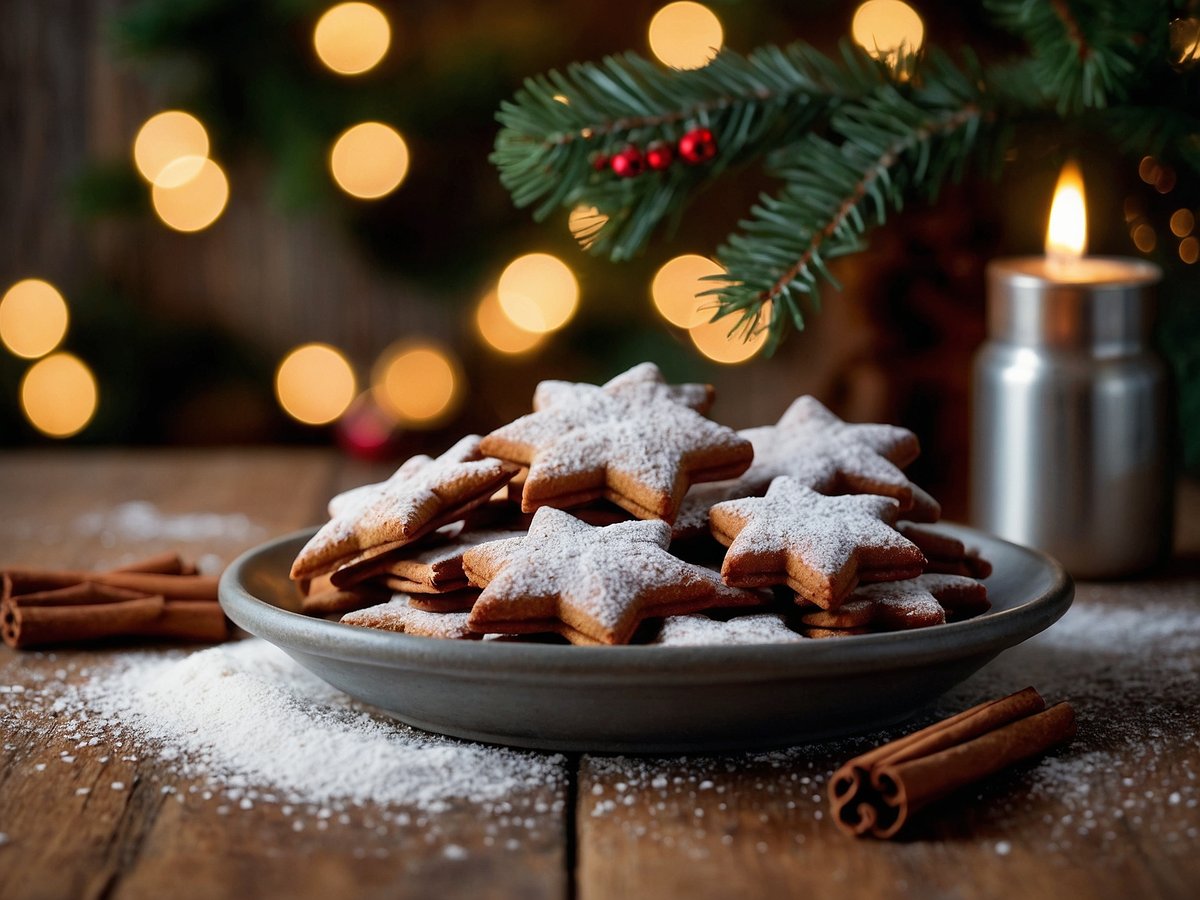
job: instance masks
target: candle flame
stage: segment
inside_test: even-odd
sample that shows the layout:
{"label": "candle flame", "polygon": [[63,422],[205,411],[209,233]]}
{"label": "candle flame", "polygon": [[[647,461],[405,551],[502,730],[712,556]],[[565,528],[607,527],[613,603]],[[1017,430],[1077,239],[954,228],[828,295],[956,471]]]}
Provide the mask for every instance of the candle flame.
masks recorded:
{"label": "candle flame", "polygon": [[1083,179],[1079,168],[1074,161],[1068,161],[1061,171],[1052,202],[1045,242],[1045,251],[1051,261],[1061,264],[1069,264],[1083,255],[1087,244],[1087,229]]}

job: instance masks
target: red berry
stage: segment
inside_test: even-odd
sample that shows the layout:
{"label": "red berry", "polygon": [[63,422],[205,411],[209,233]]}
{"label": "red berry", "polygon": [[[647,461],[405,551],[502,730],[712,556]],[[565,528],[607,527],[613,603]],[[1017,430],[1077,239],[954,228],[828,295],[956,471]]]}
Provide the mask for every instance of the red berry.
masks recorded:
{"label": "red berry", "polygon": [[596,152],[591,158],[591,164],[594,170],[598,172],[601,172],[608,168],[610,161],[608,156],[601,152]]}
{"label": "red berry", "polygon": [[688,164],[695,165],[706,163],[715,157],[717,150],[715,139],[710,128],[699,127],[686,132],[680,139],[678,143],[679,154]]}
{"label": "red berry", "polygon": [[612,171],[620,178],[630,178],[638,176],[644,171],[645,163],[642,153],[635,147],[630,146],[610,157],[610,165]]}
{"label": "red berry", "polygon": [[668,168],[674,159],[674,153],[670,145],[662,141],[657,141],[652,143],[647,147],[645,155],[646,165],[653,170],[662,170]]}

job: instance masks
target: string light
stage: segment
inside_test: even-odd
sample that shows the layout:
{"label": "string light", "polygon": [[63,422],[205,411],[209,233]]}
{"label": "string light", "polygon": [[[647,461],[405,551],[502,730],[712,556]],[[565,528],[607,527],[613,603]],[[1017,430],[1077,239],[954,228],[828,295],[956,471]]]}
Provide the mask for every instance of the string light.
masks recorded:
{"label": "string light", "polygon": [[62,340],[66,333],[69,316],[66,302],[56,288],[47,282],[39,279],[25,279],[14,284],[0,300],[0,341],[14,354],[22,358],[35,359],[50,353]]}
{"label": "string light", "polygon": [[912,7],[900,0],[868,0],[857,8],[852,21],[851,33],[854,40],[873,58],[892,64],[899,58],[901,53],[910,54],[916,53],[922,46],[924,38],[924,27],[922,19]]}
{"label": "string light", "polygon": [[348,360],[339,350],[327,344],[314,342],[299,346],[290,351],[280,363],[275,376],[275,391],[279,404],[288,415],[300,422],[310,425],[322,425],[333,421],[343,414],[355,397],[357,387],[353,370]]}
{"label": "string light", "polygon": [[483,297],[477,306],[475,320],[478,332],[485,343],[497,352],[508,355],[518,355],[532,350],[541,343],[545,335],[527,331],[518,327],[509,319],[500,306],[497,291],[491,290]]}
{"label": "string light", "polygon": [[349,195],[362,199],[375,199],[387,195],[397,188],[406,176],[409,165],[409,150],[402,136],[391,126],[378,122],[364,122],[348,128],[336,140],[330,152],[329,162],[332,175],[338,186]]}
{"label": "string light", "polygon": [[320,61],[334,72],[344,75],[356,75],[369,71],[382,60],[390,46],[391,30],[387,17],[380,9],[373,5],[361,2],[339,3],[327,10],[316,23],[313,34],[314,47]]}
{"label": "string light", "polygon": [[508,265],[500,276],[497,289],[499,303],[506,316],[518,327],[530,332],[544,333],[560,329],[572,318],[578,306],[579,292],[578,282],[569,266],[553,255],[542,253],[532,253],[517,258]]}
{"label": "string light", "polygon": [[402,424],[420,427],[431,427],[445,420],[457,411],[462,391],[462,378],[458,364],[448,352],[433,344],[400,343],[388,348],[375,364],[372,378],[376,401]]}
{"label": "string light", "polygon": [[54,353],[33,364],[23,377],[20,386],[20,400],[22,409],[29,422],[42,433],[55,438],[68,438],[82,431],[94,417],[98,404],[98,391],[95,378],[90,369],[78,358],[68,353]]}
{"label": "string light", "polygon": [[708,7],[690,0],[669,3],[657,11],[650,22],[648,35],[651,52],[664,64],[676,69],[697,69],[707,65],[715,56],[723,43],[723,29],[720,20]]}
{"label": "string light", "polygon": [[[705,322],[689,328],[689,336],[696,348],[705,356],[715,362],[728,365],[739,364],[750,359],[760,352],[766,343],[768,335],[766,328],[761,328],[744,340],[744,334],[740,329],[730,336],[729,331],[737,322],[737,313],[711,322]],[[760,321],[765,323],[770,321],[771,303],[764,303]]]}
{"label": "string light", "polygon": [[1140,178],[1147,184],[1153,185],[1158,181],[1161,174],[1161,168],[1157,161],[1151,156],[1144,156],[1139,163],[1138,172]]}
{"label": "string light", "polygon": [[702,280],[707,276],[724,274],[724,268],[714,261],[705,257],[693,254],[686,254],[671,259],[658,270],[651,284],[651,298],[657,310],[667,321],[676,326],[689,329],[706,321],[711,315],[712,297],[699,297],[701,293],[712,289],[715,285],[711,282]]}
{"label": "string light", "polygon": [[177,110],[169,110],[154,115],[143,124],[135,138],[133,152],[135,165],[143,177],[152,184],[167,188],[178,187],[198,175],[209,152],[209,137],[202,123],[189,113]]}
{"label": "string light", "polygon": [[593,244],[598,233],[608,221],[610,217],[600,212],[596,206],[579,205],[572,210],[568,217],[568,228],[572,235],[579,243],[581,248],[586,250]]}
{"label": "string light", "polygon": [[1188,236],[1180,244],[1178,252],[1181,260],[1187,264],[1195,264],[1200,257],[1200,241],[1194,236]]}
{"label": "string light", "polygon": [[1182,208],[1175,211],[1170,218],[1170,228],[1173,234],[1180,238],[1185,237],[1191,233],[1194,228],[1195,223],[1195,219],[1194,215],[1190,209]]}
{"label": "string light", "polygon": [[195,157],[183,157],[172,162],[163,170],[162,177],[170,186],[158,183],[153,184],[151,192],[152,206],[164,225],[181,232],[196,232],[209,226],[219,218],[227,203],[229,195],[229,184],[224,172],[217,163],[210,159],[201,159],[198,171],[189,179],[177,181],[177,173],[181,170],[191,170]]}

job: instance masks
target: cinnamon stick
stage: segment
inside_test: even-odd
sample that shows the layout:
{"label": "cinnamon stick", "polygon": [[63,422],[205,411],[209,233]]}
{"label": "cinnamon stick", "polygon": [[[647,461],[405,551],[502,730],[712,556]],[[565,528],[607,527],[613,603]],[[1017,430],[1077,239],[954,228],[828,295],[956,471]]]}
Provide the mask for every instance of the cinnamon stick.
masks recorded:
{"label": "cinnamon stick", "polygon": [[123,636],[151,637],[208,642],[224,640],[229,636],[229,625],[217,601],[217,578],[197,576],[195,567],[183,562],[176,553],[163,553],[104,572],[10,569],[0,573],[0,637],[12,647],[21,648],[88,642]]}
{"label": "cinnamon stick", "polygon": [[889,838],[898,833],[914,812],[957,789],[977,781],[1018,762],[1037,756],[1075,735],[1075,719],[1071,705],[1062,702],[1048,709],[1038,692],[1030,687],[1007,697],[987,702],[851,760],[835,772],[828,786],[835,824],[849,835]]}
{"label": "cinnamon stick", "polygon": [[230,631],[228,622],[220,605],[206,601],[180,600],[168,600],[164,603],[161,615],[157,618],[139,626],[135,633],[140,636],[176,640],[210,643],[223,641],[229,638]]}
{"label": "cinnamon stick", "polygon": [[139,598],[108,603],[98,603],[69,606],[24,606],[10,599],[0,606],[0,626],[5,644],[18,649],[97,640],[137,633],[162,616],[165,600],[160,596],[145,596]]}
{"label": "cinnamon stick", "polygon": [[217,601],[218,577],[187,575],[127,570],[114,570],[106,572],[66,571],[50,571],[14,568],[5,571],[3,596],[14,596],[68,587],[87,581],[154,594],[184,599]]}

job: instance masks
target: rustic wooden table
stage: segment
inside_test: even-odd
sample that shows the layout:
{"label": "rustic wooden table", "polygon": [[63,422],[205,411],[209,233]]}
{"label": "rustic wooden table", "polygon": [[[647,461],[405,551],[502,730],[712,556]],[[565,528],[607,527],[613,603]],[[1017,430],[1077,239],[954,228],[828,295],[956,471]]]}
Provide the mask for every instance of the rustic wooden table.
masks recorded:
{"label": "rustic wooden table", "polygon": [[[70,672],[101,672],[121,651],[0,652],[0,720],[5,727],[0,774],[0,898],[250,897],[427,896],[614,897],[622,896],[991,897],[1200,897],[1200,488],[1183,486],[1177,555],[1168,570],[1153,578],[1114,584],[1080,584],[1074,609],[1053,629],[1003,656],[940,702],[940,714],[1033,683],[1051,700],[1072,699],[1081,729],[1075,743],[1036,764],[1013,771],[927,811],[907,840],[889,843],[850,840],[836,831],[826,815],[825,782],[834,765],[891,733],[828,745],[707,758],[645,758],[568,755],[561,760],[563,782],[538,788],[520,829],[501,840],[485,812],[463,802],[423,817],[392,817],[383,828],[366,813],[324,830],[297,830],[281,805],[265,803],[231,811],[200,791],[171,796],[159,785],[179,776],[170,759],[120,757],[102,745],[78,747],[63,765],[66,725],[50,705],[31,702],[41,685]],[[253,450],[213,452],[78,451],[10,453],[0,457],[0,565],[92,568],[171,548],[216,565],[269,537],[318,521],[330,493],[381,474],[323,451]]]}

